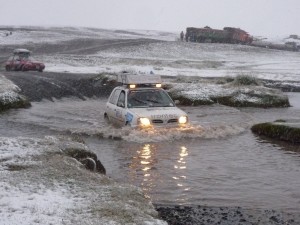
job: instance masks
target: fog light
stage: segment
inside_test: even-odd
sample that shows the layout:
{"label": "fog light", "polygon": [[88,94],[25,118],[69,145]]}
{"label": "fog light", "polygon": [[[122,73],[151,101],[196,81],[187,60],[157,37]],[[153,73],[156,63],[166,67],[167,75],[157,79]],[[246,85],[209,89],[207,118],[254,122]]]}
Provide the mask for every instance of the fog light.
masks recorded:
{"label": "fog light", "polygon": [[141,125],[144,126],[150,126],[150,124],[151,124],[149,119],[147,118],[140,118],[139,120]]}
{"label": "fog light", "polygon": [[179,121],[180,124],[186,124],[187,122],[187,116],[180,116],[178,121]]}

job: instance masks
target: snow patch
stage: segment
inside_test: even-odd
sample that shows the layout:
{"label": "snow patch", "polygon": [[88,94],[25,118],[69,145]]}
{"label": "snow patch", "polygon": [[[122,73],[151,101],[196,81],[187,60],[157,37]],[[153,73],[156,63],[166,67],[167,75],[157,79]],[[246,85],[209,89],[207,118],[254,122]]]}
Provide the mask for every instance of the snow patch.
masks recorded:
{"label": "snow patch", "polygon": [[154,31],[144,30],[110,30],[93,28],[77,27],[21,27],[24,29],[14,30],[10,35],[10,31],[4,29],[0,30],[0,45],[16,45],[44,43],[57,43],[59,42],[82,38],[87,39],[134,39],[143,38],[156,39],[168,41],[175,41],[177,34],[169,32]]}
{"label": "snow patch", "polygon": [[4,77],[4,76],[0,74],[0,93],[3,92],[1,93],[5,92],[9,92],[13,91],[14,92],[18,92],[22,90],[16,85],[12,82]]}
{"label": "snow patch", "polygon": [[65,138],[58,138],[49,136],[44,138],[10,138],[0,137],[0,224],[6,225],[21,224],[60,224],[64,225],[79,224],[109,224],[120,225],[125,223],[132,224],[141,224],[166,225],[167,223],[157,218],[157,213],[149,200],[145,198],[142,192],[139,188],[129,185],[120,185],[100,174],[94,173],[87,170],[75,160],[66,156],[61,153],[61,149],[68,147],[81,148],[88,148],[81,143],[74,142]]}

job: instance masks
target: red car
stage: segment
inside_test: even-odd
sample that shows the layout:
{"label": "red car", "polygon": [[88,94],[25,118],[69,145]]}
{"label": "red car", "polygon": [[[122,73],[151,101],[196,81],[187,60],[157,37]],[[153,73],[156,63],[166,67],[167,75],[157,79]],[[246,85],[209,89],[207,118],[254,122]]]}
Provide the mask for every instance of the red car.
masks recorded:
{"label": "red car", "polygon": [[15,49],[12,56],[6,61],[5,66],[6,71],[27,71],[31,70],[32,71],[36,71],[43,72],[44,68],[45,70],[45,66],[43,63],[36,61],[30,56],[31,52],[29,50],[25,49]]}

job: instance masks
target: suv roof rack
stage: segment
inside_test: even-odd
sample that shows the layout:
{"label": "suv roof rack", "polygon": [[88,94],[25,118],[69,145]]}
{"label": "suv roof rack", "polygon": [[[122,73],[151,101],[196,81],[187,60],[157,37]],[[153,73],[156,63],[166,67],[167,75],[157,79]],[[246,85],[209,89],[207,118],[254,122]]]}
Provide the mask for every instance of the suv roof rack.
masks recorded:
{"label": "suv roof rack", "polygon": [[12,52],[15,54],[22,53],[30,53],[30,51],[26,49],[16,49]]}

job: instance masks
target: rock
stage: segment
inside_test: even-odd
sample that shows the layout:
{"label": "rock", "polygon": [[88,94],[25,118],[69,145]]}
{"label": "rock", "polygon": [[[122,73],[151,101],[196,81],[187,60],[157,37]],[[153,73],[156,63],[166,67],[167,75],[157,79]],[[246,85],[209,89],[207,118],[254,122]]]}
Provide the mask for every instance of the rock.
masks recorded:
{"label": "rock", "polygon": [[252,224],[263,225],[267,224],[286,225],[284,224],[294,225],[299,224],[300,220],[298,213],[292,214],[288,213],[279,211],[264,209],[252,209],[237,207],[222,207],[200,206],[187,206],[183,208],[174,206],[159,205],[161,206],[156,206],[159,215],[163,220],[167,221],[169,225],[193,225],[197,224],[214,225],[218,224],[223,225],[248,225]]}
{"label": "rock", "polygon": [[172,83],[166,86],[169,94],[173,100],[178,100],[180,105],[194,106],[201,105],[210,105],[216,103],[233,107],[259,107],[263,108],[276,107],[289,107],[290,105],[288,97],[279,90],[263,87],[259,82],[254,79],[239,77],[239,79],[223,84],[205,81],[201,82],[196,80],[191,83]]}
{"label": "rock", "polygon": [[86,169],[90,170],[95,172],[96,170],[96,163],[94,159],[90,158],[86,158],[82,159],[79,159],[80,162],[84,165],[85,165]]}
{"label": "rock", "polygon": [[280,222],[278,218],[274,216],[272,216],[271,215],[270,220],[275,222],[275,223],[279,224],[279,222]]}
{"label": "rock", "polygon": [[180,105],[189,106],[207,105],[215,104],[213,103],[215,102],[211,99],[203,97],[204,98],[199,98],[191,96],[180,95],[180,93],[170,92],[169,93],[170,97],[175,100],[178,100]]}
{"label": "rock", "polygon": [[0,111],[9,110],[7,109],[14,108],[27,108],[31,106],[31,104],[28,99],[24,96],[12,91],[6,91],[8,92],[0,93]]}
{"label": "rock", "polygon": [[294,144],[300,144],[300,121],[295,121],[277,120],[279,121],[272,122],[262,123],[254,125],[251,129],[254,133],[272,138],[278,140],[286,141],[290,142]]}
{"label": "rock", "polygon": [[85,149],[77,148],[67,148],[62,151],[67,155],[72,157],[76,159],[80,162],[88,169],[92,171],[95,171],[104,174],[106,174],[106,170],[105,168],[100,161],[100,160],[97,159],[97,155],[94,153]]}
{"label": "rock", "polygon": [[280,107],[289,107],[290,105],[289,101],[287,96],[284,95],[264,93],[255,93],[255,91],[245,92],[240,90],[234,92],[230,95],[226,96],[221,96],[213,97],[212,99],[216,102],[223,105],[235,107],[259,107],[263,108]]}

